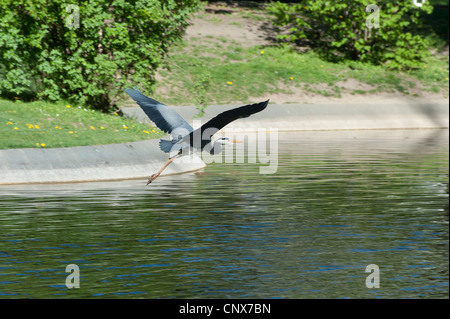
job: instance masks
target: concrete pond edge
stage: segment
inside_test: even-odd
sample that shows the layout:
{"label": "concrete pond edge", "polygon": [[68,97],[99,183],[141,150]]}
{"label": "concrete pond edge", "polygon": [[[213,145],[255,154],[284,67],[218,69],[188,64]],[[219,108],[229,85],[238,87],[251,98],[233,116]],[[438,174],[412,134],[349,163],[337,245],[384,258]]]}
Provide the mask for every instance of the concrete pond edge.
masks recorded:
{"label": "concrete pond edge", "polygon": [[[158,170],[167,159],[167,154],[159,150],[159,139],[128,143],[64,148],[29,148],[0,150],[0,185],[34,183],[51,183],[101,181],[145,178]],[[225,129],[236,132],[260,129],[286,131],[389,129],[424,129],[449,128],[449,105],[444,103],[397,103],[388,105],[366,104],[288,104],[284,105],[270,104],[266,110],[251,117],[230,123]],[[195,154],[190,161],[176,159],[162,175],[172,175],[202,169],[207,165]],[[237,106],[210,106],[203,117],[191,122],[195,128],[224,110],[236,107]],[[139,107],[123,108],[124,114],[143,122],[150,122]],[[193,106],[174,108],[184,119],[191,119],[198,112]]]}

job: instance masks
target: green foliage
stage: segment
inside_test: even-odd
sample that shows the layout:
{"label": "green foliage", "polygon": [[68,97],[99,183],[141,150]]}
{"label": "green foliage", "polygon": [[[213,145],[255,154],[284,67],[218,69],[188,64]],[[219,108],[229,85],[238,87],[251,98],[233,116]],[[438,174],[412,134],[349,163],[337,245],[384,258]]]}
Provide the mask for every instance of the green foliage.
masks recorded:
{"label": "green foliage", "polygon": [[[268,11],[274,16],[274,24],[278,26],[289,27],[289,34],[279,34],[279,38],[295,43],[308,45],[330,60],[348,59],[377,64],[384,64],[393,69],[413,69],[421,66],[423,59],[430,55],[426,49],[424,39],[418,35],[414,35],[407,31],[413,26],[421,26],[420,12],[432,13],[433,8],[428,1],[420,7],[414,6],[411,0],[385,1],[375,0],[332,1],[320,0],[306,0],[299,4],[289,5],[285,3],[275,2],[268,6]],[[371,4],[376,4],[379,9],[379,28],[369,28],[365,25],[367,20],[372,23],[376,22],[372,17],[377,13],[373,10],[366,11],[366,7]]]}
{"label": "green foliage", "polygon": [[[199,0],[138,0],[134,1],[116,0],[75,1],[59,0],[1,0],[0,5],[0,94],[20,96],[31,92],[39,98],[54,101],[64,99],[103,110],[108,110],[114,105],[127,86],[136,83],[146,91],[151,91],[156,68],[161,65],[170,45],[181,37],[187,24],[186,20],[199,4]],[[76,24],[75,10],[67,6],[75,2],[79,9],[79,28]]]}

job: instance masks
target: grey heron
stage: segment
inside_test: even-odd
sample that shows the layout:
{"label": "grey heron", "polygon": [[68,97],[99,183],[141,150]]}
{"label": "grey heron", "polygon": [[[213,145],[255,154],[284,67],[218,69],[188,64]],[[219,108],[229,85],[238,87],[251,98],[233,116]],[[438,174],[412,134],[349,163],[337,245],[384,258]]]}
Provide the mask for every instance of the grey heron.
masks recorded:
{"label": "grey heron", "polygon": [[201,151],[207,150],[214,155],[221,153],[222,145],[230,141],[228,138],[219,138],[212,142],[212,136],[217,132],[228,124],[235,120],[248,117],[263,110],[267,107],[269,100],[255,104],[251,104],[235,108],[221,113],[216,116],[204,124],[199,129],[194,130],[191,125],[180,116],[174,109],[170,108],[162,103],[148,97],[135,89],[127,89],[126,92],[142,109],[145,113],[155,124],[158,128],[167,133],[171,134],[172,140],[167,140],[161,139],[159,145],[162,151],[170,154],[168,159],[161,169],[156,173],[150,176],[147,185],[156,179],[169,164],[176,158],[183,155],[184,151],[192,149]]}

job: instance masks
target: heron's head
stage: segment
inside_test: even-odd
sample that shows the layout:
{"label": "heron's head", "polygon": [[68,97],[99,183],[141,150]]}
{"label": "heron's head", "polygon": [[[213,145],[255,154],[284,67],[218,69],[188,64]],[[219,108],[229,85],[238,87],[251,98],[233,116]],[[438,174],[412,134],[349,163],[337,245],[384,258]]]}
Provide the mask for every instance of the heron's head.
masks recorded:
{"label": "heron's head", "polygon": [[210,152],[212,154],[219,154],[222,150],[222,146],[225,145],[231,145],[237,143],[242,143],[242,141],[238,141],[227,137],[220,137],[222,138],[218,138],[214,143],[214,145]]}
{"label": "heron's head", "polygon": [[216,140],[216,142],[218,142],[222,145],[231,145],[237,143],[242,143],[244,142],[240,141],[228,138],[229,137],[222,137]]}
{"label": "heron's head", "polygon": [[222,145],[228,145],[232,144],[229,138],[227,137],[223,137],[219,138],[215,141],[221,144]]}

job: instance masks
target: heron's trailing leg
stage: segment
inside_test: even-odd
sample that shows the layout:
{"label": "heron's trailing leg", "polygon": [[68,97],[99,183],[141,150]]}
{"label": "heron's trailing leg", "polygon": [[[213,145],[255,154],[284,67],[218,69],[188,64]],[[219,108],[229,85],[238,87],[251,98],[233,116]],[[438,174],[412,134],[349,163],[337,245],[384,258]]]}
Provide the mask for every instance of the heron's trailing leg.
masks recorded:
{"label": "heron's trailing leg", "polygon": [[179,155],[175,155],[175,156],[169,158],[158,172],[150,176],[150,177],[146,185],[147,185],[154,181],[167,167],[170,163],[176,159]]}

